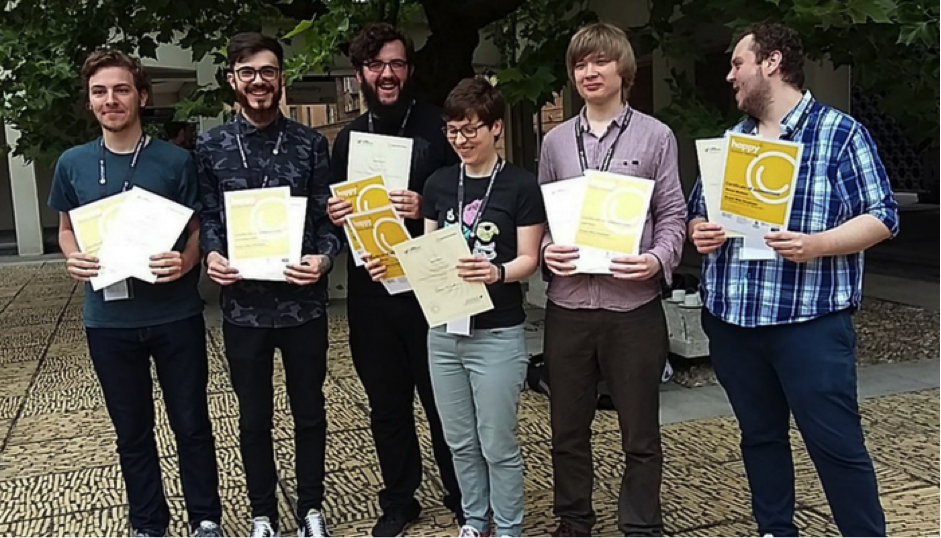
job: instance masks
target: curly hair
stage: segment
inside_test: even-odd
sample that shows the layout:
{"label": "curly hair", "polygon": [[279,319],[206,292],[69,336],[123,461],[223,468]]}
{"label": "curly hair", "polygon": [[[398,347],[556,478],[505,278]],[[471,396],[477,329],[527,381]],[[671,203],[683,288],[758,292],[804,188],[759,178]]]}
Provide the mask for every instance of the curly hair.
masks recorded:
{"label": "curly hair", "polygon": [[103,49],[94,52],[87,57],[81,69],[81,75],[83,83],[84,102],[89,103],[89,79],[102,69],[113,67],[122,67],[131,73],[138,93],[145,93],[150,94],[151,81],[149,76],[138,58],[132,57],[122,52],[109,49]]}
{"label": "curly hair", "polygon": [[406,61],[411,65],[414,60],[415,49],[413,41],[408,35],[387,23],[372,23],[365,26],[354,38],[350,43],[349,52],[350,61],[357,70],[361,70],[365,63],[375,57],[386,44],[395,41],[402,41],[406,51]]}
{"label": "curly hair", "polygon": [[228,46],[226,55],[228,63],[228,67],[231,71],[236,64],[244,60],[249,57],[264,51],[269,51],[274,54],[277,60],[279,68],[283,67],[284,53],[282,45],[275,38],[256,32],[243,32],[232,37]]}
{"label": "curly hair", "polygon": [[779,52],[782,57],[780,67],[783,81],[801,89],[804,83],[804,57],[802,43],[796,31],[783,25],[775,23],[759,23],[751,26],[741,34],[739,41],[749,35],[753,37],[752,50],[755,54],[757,62],[762,62],[773,52]]}

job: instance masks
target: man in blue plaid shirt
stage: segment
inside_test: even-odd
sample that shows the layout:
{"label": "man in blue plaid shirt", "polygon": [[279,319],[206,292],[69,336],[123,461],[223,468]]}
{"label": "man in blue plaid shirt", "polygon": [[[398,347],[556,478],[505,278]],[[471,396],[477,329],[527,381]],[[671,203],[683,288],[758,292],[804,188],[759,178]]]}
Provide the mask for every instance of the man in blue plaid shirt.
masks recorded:
{"label": "man in blue plaid shirt", "polygon": [[738,106],[748,117],[731,131],[802,143],[803,151],[788,230],[765,235],[766,244],[776,252],[773,261],[744,261],[741,239],[727,240],[722,226],[708,222],[700,182],[695,186],[689,202],[688,235],[703,257],[702,277],[705,305],[702,324],[709,338],[712,363],[740,424],[742,453],[752,493],[753,510],[761,535],[798,536],[793,520],[795,500],[794,471],[788,431],[792,412],[820,478],[839,529],[844,536],[885,536],[885,523],[873,466],[864,443],[856,392],[855,334],[852,317],[861,300],[864,250],[898,233],[897,207],[886,173],[867,130],[848,115],[819,103],[807,92],[802,92],[804,59],[800,40],[794,31],[779,25],[756,25],[746,31],[734,50],[728,80],[732,84]]}

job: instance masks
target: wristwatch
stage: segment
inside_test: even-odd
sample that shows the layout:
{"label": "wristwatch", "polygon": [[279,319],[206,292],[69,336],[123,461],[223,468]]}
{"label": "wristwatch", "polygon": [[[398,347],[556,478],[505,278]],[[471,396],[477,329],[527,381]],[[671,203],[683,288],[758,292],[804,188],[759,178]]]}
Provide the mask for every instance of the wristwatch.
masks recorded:
{"label": "wristwatch", "polygon": [[505,265],[501,264],[497,264],[498,270],[498,278],[497,283],[501,284],[505,282],[506,276],[506,270]]}

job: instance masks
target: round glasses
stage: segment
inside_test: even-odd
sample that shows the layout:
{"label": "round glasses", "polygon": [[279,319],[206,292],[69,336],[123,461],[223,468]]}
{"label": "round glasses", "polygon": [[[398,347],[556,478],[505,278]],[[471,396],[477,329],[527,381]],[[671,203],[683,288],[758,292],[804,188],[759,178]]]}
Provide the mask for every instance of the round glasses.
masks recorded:
{"label": "round glasses", "polygon": [[459,132],[464,138],[469,140],[477,137],[479,129],[488,126],[484,123],[480,123],[476,125],[465,125],[460,128],[456,128],[448,126],[445,126],[441,129],[449,141],[455,141]]}
{"label": "round glasses", "polygon": [[254,81],[257,75],[260,75],[262,80],[268,82],[272,82],[276,80],[280,73],[280,69],[272,66],[267,66],[257,69],[250,67],[242,67],[234,71],[239,81],[246,83],[250,83]]}

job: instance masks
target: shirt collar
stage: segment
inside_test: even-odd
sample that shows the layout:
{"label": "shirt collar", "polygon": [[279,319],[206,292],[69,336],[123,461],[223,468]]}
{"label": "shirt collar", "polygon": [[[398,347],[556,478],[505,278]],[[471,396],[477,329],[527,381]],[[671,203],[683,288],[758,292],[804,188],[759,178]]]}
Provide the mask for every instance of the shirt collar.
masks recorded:
{"label": "shirt collar", "polygon": [[242,113],[238,113],[234,121],[240,133],[244,135],[251,135],[257,132],[265,133],[269,133],[273,132],[279,128],[284,118],[284,117],[280,110],[275,120],[267,126],[262,129],[259,129],[249,122]]}
{"label": "shirt collar", "polygon": [[[631,109],[629,104],[626,104],[622,110],[612,121],[605,133],[605,134],[614,127],[621,128],[627,120],[627,118]],[[590,131],[590,125],[587,118],[587,106],[584,106],[580,112],[581,122],[581,131],[582,133]]]}
{"label": "shirt collar", "polygon": [[[809,90],[805,90],[800,100],[795,105],[781,120],[780,125],[782,136],[789,137],[801,126],[803,120],[815,101],[814,97]],[[758,122],[756,118],[750,116],[747,117],[743,126],[743,131],[747,133],[756,133],[758,126]]]}

